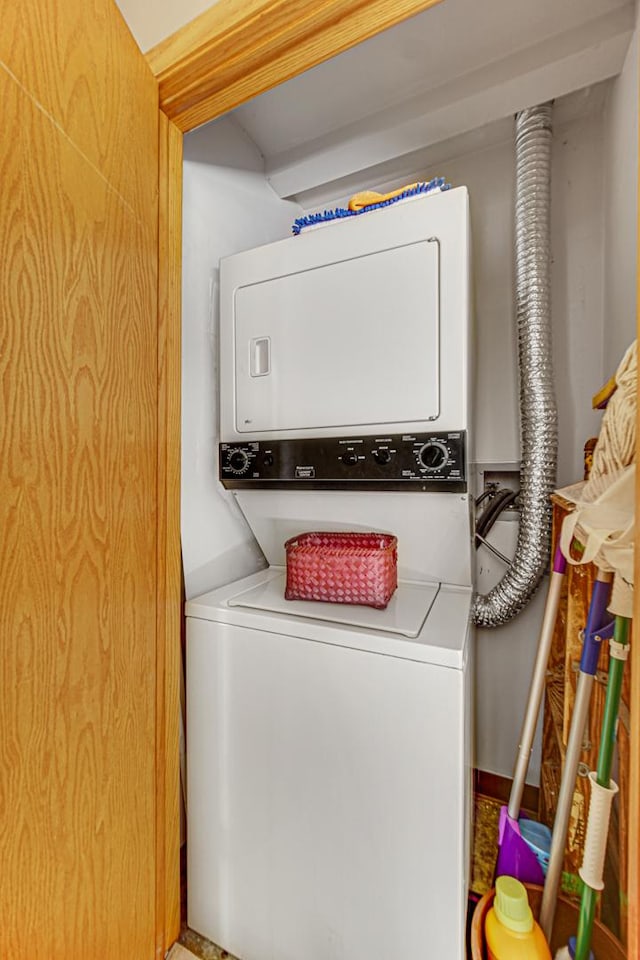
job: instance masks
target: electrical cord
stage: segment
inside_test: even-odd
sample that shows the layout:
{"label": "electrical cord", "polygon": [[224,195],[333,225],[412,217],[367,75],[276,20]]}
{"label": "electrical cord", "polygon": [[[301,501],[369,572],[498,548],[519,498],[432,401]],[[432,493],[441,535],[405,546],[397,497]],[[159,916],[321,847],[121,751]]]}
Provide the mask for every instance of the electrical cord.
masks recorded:
{"label": "electrical cord", "polygon": [[478,519],[476,526],[477,530],[481,535],[485,536],[493,526],[498,516],[509,506],[514,502],[519,494],[515,491],[504,489],[498,492],[495,497],[491,499],[489,503]]}
{"label": "electrical cord", "polygon": [[495,496],[491,498],[488,504],[480,516],[476,524],[476,548],[485,540],[488,533],[492,528],[501,513],[511,505],[516,500],[519,495],[519,491],[514,491],[505,488],[496,492]]}
{"label": "electrical cord", "polygon": [[511,560],[495,547],[490,542],[480,535],[476,533],[477,541],[483,545],[495,556],[499,559],[507,566],[511,566]]}
{"label": "electrical cord", "polygon": [[483,501],[489,497],[494,496],[497,491],[497,486],[488,486],[475,500],[475,504],[476,510]]}

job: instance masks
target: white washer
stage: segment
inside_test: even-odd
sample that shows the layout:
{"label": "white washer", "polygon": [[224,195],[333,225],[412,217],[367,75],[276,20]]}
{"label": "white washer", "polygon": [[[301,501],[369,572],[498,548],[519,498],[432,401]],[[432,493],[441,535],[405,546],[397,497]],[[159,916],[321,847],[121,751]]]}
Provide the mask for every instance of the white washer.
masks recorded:
{"label": "white washer", "polygon": [[468,876],[471,787],[471,674],[468,629],[471,588],[427,583],[402,583],[386,610],[284,601],[282,568],[273,567],[187,603],[187,704],[189,812],[188,925],[243,960],[362,960],[390,956],[421,960],[426,956],[463,959]]}

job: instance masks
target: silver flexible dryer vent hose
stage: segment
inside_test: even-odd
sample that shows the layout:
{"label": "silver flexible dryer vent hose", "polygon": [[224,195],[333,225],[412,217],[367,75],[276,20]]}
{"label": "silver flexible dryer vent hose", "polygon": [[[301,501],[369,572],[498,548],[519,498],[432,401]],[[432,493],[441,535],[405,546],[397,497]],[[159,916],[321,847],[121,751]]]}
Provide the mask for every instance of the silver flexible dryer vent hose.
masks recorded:
{"label": "silver flexible dryer vent hose", "polygon": [[552,132],[552,109],[550,103],[522,111],[516,117],[516,287],[520,388],[521,465],[520,482],[520,524],[515,556],[503,579],[485,596],[475,596],[472,616],[477,626],[492,627],[506,623],[524,608],[535,592],[548,566],[550,542],[551,512],[550,494],[555,489],[557,457],[557,412],[554,393],[551,346],[550,308],[550,175]]}

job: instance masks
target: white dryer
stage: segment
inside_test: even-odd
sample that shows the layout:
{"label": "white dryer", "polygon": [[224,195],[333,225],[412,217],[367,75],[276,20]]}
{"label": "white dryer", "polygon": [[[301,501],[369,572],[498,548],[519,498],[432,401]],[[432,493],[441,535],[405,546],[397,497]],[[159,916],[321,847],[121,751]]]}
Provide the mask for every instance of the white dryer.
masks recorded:
{"label": "white dryer", "polygon": [[[387,956],[463,960],[470,846],[472,739],[470,607],[472,568],[468,417],[469,241],[467,192],[463,187],[438,196],[427,196],[229,258],[221,263],[221,483],[233,492],[266,557],[268,569],[187,602],[188,925],[243,960],[364,960]],[[308,530],[376,530],[398,537],[399,587],[386,610],[284,600],[284,542]]]}

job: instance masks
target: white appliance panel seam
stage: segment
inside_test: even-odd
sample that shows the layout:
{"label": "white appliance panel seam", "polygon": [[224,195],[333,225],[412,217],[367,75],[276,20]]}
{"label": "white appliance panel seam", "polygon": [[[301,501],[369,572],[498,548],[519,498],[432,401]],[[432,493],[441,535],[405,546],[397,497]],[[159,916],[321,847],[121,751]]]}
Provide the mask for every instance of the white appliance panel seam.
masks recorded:
{"label": "white appliance panel seam", "polygon": [[[349,650],[357,653],[417,664],[428,668],[445,669],[458,673],[462,672],[467,660],[466,644],[461,665],[454,665],[440,661],[427,660],[416,656],[405,656],[384,651],[371,650],[349,644],[337,643],[330,640],[325,640],[272,630],[267,630],[263,627],[255,627],[244,623],[240,625],[223,621],[210,620],[192,613],[189,617],[202,623],[207,623],[251,631],[252,633],[271,634],[275,636],[284,637],[303,643],[314,643],[340,650]],[[405,642],[411,642],[409,638]],[[364,632],[370,634],[369,630]],[[396,642],[403,642],[401,639]]]}

